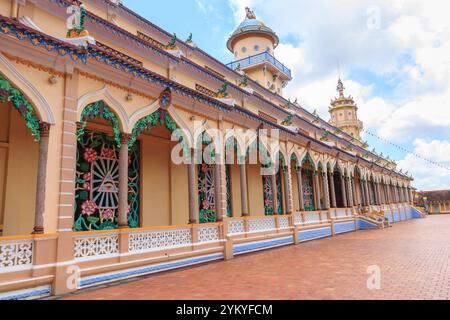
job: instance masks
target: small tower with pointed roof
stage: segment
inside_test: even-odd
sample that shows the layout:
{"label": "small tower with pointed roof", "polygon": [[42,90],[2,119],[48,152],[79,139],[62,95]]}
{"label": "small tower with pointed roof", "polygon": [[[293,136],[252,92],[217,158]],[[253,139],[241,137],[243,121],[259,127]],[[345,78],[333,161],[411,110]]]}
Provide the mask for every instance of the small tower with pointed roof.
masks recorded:
{"label": "small tower with pointed roof", "polygon": [[283,89],[292,78],[290,69],[285,66],[275,58],[275,50],[279,43],[279,38],[273,30],[258,19],[253,11],[247,7],[246,10],[246,18],[231,35],[227,43],[227,47],[233,54],[235,60],[226,66],[241,73],[245,72],[249,78],[257,82],[264,87],[272,91],[281,95]]}
{"label": "small tower with pointed roof", "polygon": [[341,79],[338,80],[337,90],[339,94],[339,97],[334,99],[331,103],[331,107],[329,109],[330,117],[331,115],[330,123],[356,139],[361,141],[361,132],[363,128],[363,124],[358,118],[357,112],[358,108],[351,96],[346,97],[344,94],[345,88],[343,83]]}

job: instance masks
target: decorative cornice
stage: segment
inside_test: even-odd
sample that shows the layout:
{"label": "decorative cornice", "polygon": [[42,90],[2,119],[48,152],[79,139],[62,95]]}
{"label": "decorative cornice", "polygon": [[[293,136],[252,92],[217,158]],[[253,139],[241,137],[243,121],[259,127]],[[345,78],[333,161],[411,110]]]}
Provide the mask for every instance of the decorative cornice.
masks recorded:
{"label": "decorative cornice", "polygon": [[4,56],[6,56],[8,59],[20,64],[33,68],[37,70],[42,71],[54,76],[61,77],[61,78],[65,76],[64,72],[58,71],[52,68],[33,62],[32,61],[20,58],[4,52],[2,52]]}
{"label": "decorative cornice", "polygon": [[93,80],[99,82],[101,82],[115,88],[131,93],[135,94],[135,95],[143,97],[143,98],[154,99],[154,97],[145,94],[140,91],[127,86],[121,85],[114,82],[106,79],[81,70],[79,69],[75,69],[74,72],[77,73],[82,76]]}

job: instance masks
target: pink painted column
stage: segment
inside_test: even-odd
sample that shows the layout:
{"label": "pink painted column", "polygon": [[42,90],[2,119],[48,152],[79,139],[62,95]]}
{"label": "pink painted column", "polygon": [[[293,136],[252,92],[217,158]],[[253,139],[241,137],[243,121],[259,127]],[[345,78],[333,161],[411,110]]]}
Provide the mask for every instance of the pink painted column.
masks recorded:
{"label": "pink painted column", "polygon": [[127,134],[122,134],[121,139],[121,147],[119,151],[119,191],[118,218],[118,222],[119,228],[128,228],[128,142],[131,136]]}
{"label": "pink painted column", "polygon": [[49,138],[50,124],[42,122],[40,124],[40,137],[41,137],[39,145],[38,173],[37,180],[36,198],[35,207],[35,222],[34,227],[33,234],[44,234],[44,217],[45,207],[46,185],[47,160],[48,156],[48,150]]}
{"label": "pink painted column", "polygon": [[198,211],[196,201],[198,194],[198,188],[196,170],[195,156],[194,149],[190,150],[191,155],[190,162],[188,166],[188,186],[189,208],[189,224],[198,224],[198,217],[197,213]]}
{"label": "pink painted column", "polygon": [[351,179],[352,178],[348,177],[344,180],[346,180],[347,190],[348,199],[347,206],[349,207],[353,207],[354,205],[353,193],[352,190]]}
{"label": "pink painted column", "polygon": [[330,177],[331,201],[331,206],[334,208],[336,208],[336,195],[335,188],[334,173],[330,173]]}
{"label": "pink painted column", "polygon": [[347,195],[346,188],[345,177],[341,175],[340,177],[341,181],[341,190],[342,194],[343,206],[345,208],[348,206],[347,201]]}
{"label": "pink painted column", "polygon": [[271,189],[272,193],[273,205],[274,215],[277,215],[278,213],[278,193],[276,179],[276,173],[270,176],[271,182]]}
{"label": "pink painted column", "polygon": [[301,168],[296,169],[297,177],[297,181],[298,191],[299,201],[300,211],[304,211],[304,206],[303,189],[302,176],[301,172]]}
{"label": "pink painted column", "polygon": [[240,177],[241,197],[241,204],[242,216],[247,216],[249,215],[248,196],[247,179],[246,164],[245,157],[243,157],[240,162],[241,164],[239,165],[240,171]]}
{"label": "pink painted column", "polygon": [[316,210],[320,210],[322,209],[320,203],[321,196],[320,191],[319,180],[319,176],[318,171],[315,171],[314,174],[314,181],[313,185],[314,192],[315,206]]}
{"label": "pink painted column", "polygon": [[293,200],[291,187],[292,183],[291,178],[291,170],[290,166],[286,166],[283,168],[284,176],[284,186],[285,196],[286,210],[286,214],[291,215],[293,212]]}
{"label": "pink painted column", "polygon": [[323,174],[323,183],[324,195],[325,201],[324,199],[325,208],[326,210],[330,209],[330,199],[329,188],[328,173],[326,170]]}

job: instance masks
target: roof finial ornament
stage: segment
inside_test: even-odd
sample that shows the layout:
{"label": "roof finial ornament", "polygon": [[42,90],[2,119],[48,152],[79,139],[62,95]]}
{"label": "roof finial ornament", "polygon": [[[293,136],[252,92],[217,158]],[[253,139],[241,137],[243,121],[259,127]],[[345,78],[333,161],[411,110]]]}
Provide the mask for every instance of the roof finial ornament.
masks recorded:
{"label": "roof finial ornament", "polygon": [[345,88],[341,79],[339,77],[337,88],[338,93],[339,91],[339,96],[342,97],[344,97],[344,92]]}
{"label": "roof finial ornament", "polygon": [[252,10],[248,7],[245,8],[246,12],[246,18],[249,19],[256,19],[256,16],[253,10]]}

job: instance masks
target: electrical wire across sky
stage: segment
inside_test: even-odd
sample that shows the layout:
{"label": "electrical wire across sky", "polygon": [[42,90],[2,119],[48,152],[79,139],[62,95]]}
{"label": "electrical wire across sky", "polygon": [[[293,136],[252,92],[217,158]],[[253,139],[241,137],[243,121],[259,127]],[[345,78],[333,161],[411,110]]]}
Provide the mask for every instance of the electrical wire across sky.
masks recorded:
{"label": "electrical wire across sky", "polygon": [[365,129],[362,130],[362,131],[375,138],[396,148],[404,152],[405,153],[410,154],[415,157],[430,164],[446,170],[450,171],[450,168],[442,164],[432,160],[428,159],[417,154],[416,153],[401,146],[388,140],[381,137]]}

